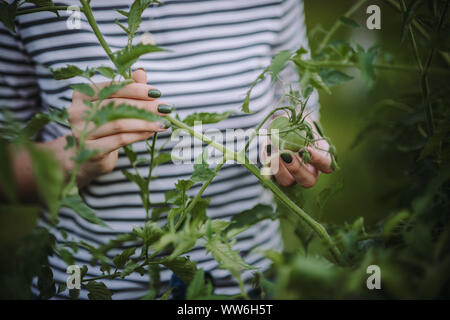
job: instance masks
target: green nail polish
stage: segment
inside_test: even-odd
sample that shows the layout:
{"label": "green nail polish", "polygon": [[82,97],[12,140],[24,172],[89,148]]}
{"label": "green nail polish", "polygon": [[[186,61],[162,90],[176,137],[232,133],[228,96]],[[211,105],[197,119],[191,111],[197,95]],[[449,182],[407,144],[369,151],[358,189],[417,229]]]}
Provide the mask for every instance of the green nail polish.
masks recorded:
{"label": "green nail polish", "polygon": [[171,126],[171,122],[170,121],[166,119],[161,119],[163,120],[159,121],[159,126],[164,129],[166,129],[170,127]]}
{"label": "green nail polish", "polygon": [[289,164],[290,163],[292,162],[292,156],[288,153],[283,153],[280,155],[283,161]]}
{"label": "green nail polish", "polygon": [[160,105],[159,105],[157,109],[158,111],[158,112],[166,114],[170,113],[172,110],[172,108],[171,107],[167,105],[162,104]]}
{"label": "green nail polish", "polygon": [[267,144],[266,147],[266,151],[268,156],[272,155],[271,154],[272,149],[270,144]]}
{"label": "green nail polish", "polygon": [[159,90],[155,89],[152,89],[148,91],[148,96],[152,98],[157,98],[161,97],[161,92]]}

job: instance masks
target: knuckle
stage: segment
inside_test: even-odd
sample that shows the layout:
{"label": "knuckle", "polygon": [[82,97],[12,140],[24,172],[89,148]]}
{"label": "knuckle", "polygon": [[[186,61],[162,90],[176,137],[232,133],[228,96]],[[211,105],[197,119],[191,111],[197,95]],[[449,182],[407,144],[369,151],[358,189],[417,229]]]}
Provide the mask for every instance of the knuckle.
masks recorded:
{"label": "knuckle", "polygon": [[118,134],[116,140],[117,138],[117,144],[120,146],[124,146],[128,144],[127,142],[128,142],[125,134]]}
{"label": "knuckle", "polygon": [[115,121],[112,123],[112,127],[113,131],[119,133],[119,132],[123,132],[124,130],[124,122],[120,120],[116,121]]}

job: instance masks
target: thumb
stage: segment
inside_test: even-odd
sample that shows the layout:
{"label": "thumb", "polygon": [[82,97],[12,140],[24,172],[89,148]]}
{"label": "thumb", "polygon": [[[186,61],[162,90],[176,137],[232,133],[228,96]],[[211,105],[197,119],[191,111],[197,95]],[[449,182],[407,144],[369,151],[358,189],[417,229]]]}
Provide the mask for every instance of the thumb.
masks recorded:
{"label": "thumb", "polygon": [[140,68],[133,72],[132,77],[132,78],[135,82],[140,83],[146,84],[147,82],[147,76],[146,71],[142,68]]}

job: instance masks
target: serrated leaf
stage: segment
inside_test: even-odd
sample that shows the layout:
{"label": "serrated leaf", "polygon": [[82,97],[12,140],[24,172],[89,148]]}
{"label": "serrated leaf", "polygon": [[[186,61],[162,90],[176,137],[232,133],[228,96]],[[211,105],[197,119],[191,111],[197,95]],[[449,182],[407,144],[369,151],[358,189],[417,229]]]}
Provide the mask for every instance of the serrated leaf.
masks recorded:
{"label": "serrated leaf", "polygon": [[196,271],[196,272],[193,279],[187,289],[186,294],[186,299],[188,300],[192,300],[207,295],[206,287],[205,283],[204,270],[200,269]]}
{"label": "serrated leaf", "polygon": [[270,66],[272,74],[272,81],[273,81],[277,78],[278,74],[282,71],[292,55],[292,53],[288,50],[283,50],[276,54],[273,58]]}
{"label": "serrated leaf", "polygon": [[108,122],[120,119],[138,119],[150,121],[154,122],[162,119],[161,117],[149,111],[137,108],[137,107],[124,104],[120,104],[117,108],[113,103],[111,103],[97,111],[92,120],[97,126],[99,126]]}
{"label": "serrated leaf", "polygon": [[31,158],[33,166],[33,174],[40,194],[44,200],[53,219],[56,220],[59,209],[59,197],[60,197],[64,179],[64,176],[59,163],[55,159],[53,154],[47,151],[41,150],[31,145],[28,148],[29,154]]}
{"label": "serrated leaf", "polygon": [[82,199],[77,195],[72,195],[61,200],[61,206],[67,207],[73,210],[77,215],[86,220],[92,223],[108,228],[110,228],[104,221],[100,219],[92,209],[86,205]]}
{"label": "serrated leaf", "polygon": [[130,48],[125,48],[115,53],[115,63],[119,74],[123,74],[127,70],[143,55],[148,53],[155,52],[166,51],[166,50],[157,46],[153,45],[145,45],[140,43]]}
{"label": "serrated leaf", "polygon": [[115,75],[115,71],[111,68],[110,67],[100,66],[102,67],[97,67],[96,70],[98,72],[105,77],[111,79],[113,79]]}
{"label": "serrated leaf", "polygon": [[204,149],[206,150],[199,156],[201,162],[199,164],[197,159],[193,167],[194,167],[194,170],[191,177],[191,180],[195,182],[203,182],[208,181],[208,180],[213,178],[216,174],[214,170],[210,169],[208,164],[207,161],[207,153],[204,152],[208,149]]}
{"label": "serrated leaf", "polygon": [[195,122],[199,122],[202,124],[211,124],[219,122],[228,118],[230,115],[235,114],[235,112],[229,111],[221,113],[210,113],[206,112],[196,113],[198,112],[188,115],[185,119],[181,120],[188,125],[190,126],[194,126]]}
{"label": "serrated leaf", "polygon": [[92,97],[95,95],[95,91],[94,90],[90,85],[84,83],[81,83],[77,84],[72,84],[70,87],[75,90],[80,92],[90,97]]}
{"label": "serrated leaf", "polygon": [[121,269],[125,266],[131,256],[135,253],[136,249],[136,247],[132,247],[123,251],[122,253],[115,256],[114,255],[113,261],[116,268]]}
{"label": "serrated leaf", "polygon": [[245,98],[243,103],[241,107],[241,110],[245,113],[249,114],[250,112],[249,106],[250,102],[250,96],[251,92],[249,91],[248,91]]}
{"label": "serrated leaf", "polygon": [[375,78],[375,70],[373,65],[376,55],[376,49],[374,48],[367,50],[369,51],[364,51],[363,47],[358,46],[357,58],[358,60],[357,64],[360,71],[361,77],[365,83],[369,88],[373,86]]}
{"label": "serrated leaf", "polygon": [[185,193],[188,190],[194,185],[194,182],[190,180],[178,180],[175,186],[177,190]]}
{"label": "serrated leaf", "polygon": [[310,81],[313,86],[318,89],[323,89],[326,93],[331,94],[331,90],[329,88],[325,83],[321,77],[317,72],[311,72],[310,75]]}
{"label": "serrated leaf", "polygon": [[79,76],[83,76],[84,72],[81,69],[74,65],[68,65],[65,67],[61,68],[54,70],[55,69],[50,69],[53,75],[54,79],[58,80],[62,80],[71,78]]}
{"label": "serrated leaf", "polygon": [[101,89],[99,93],[98,94],[98,98],[99,100],[103,100],[108,98],[115,93],[124,87],[129,83],[127,82],[123,82],[119,83],[111,84]]}
{"label": "serrated leaf", "polygon": [[323,80],[326,86],[331,87],[332,87],[336,86],[353,79],[354,78],[342,72],[337,70],[328,69],[324,69],[319,72],[319,74]]}
{"label": "serrated leaf", "polygon": [[229,270],[237,279],[243,269],[254,269],[251,265],[247,264],[237,252],[233,250],[229,242],[222,242],[220,238],[216,237],[211,237],[207,242],[205,247],[208,253],[209,251],[214,259],[218,262],[219,268]]}
{"label": "serrated leaf", "polygon": [[113,294],[106,286],[103,282],[91,281],[86,285],[86,288],[88,292],[88,296],[89,300],[112,300],[112,296]]}
{"label": "serrated leaf", "polygon": [[122,174],[130,181],[134,182],[135,183],[139,186],[141,190],[145,189],[147,185],[147,181],[142,177],[136,174],[133,174],[126,170],[121,170]]}
{"label": "serrated leaf", "polygon": [[169,153],[160,153],[162,154],[158,154],[153,160],[152,165],[155,167],[168,162],[172,161],[172,155]]}
{"label": "serrated leaf", "polygon": [[231,223],[225,231],[228,237],[233,237],[245,230],[249,227],[261,221],[268,219],[274,220],[277,216],[277,214],[272,207],[268,205],[259,204],[250,209],[242,212],[232,217]]}
{"label": "serrated leaf", "polygon": [[164,260],[160,263],[165,266],[169,269],[185,282],[190,283],[194,277],[197,269],[196,263],[191,261],[188,257],[178,257],[171,260]]}

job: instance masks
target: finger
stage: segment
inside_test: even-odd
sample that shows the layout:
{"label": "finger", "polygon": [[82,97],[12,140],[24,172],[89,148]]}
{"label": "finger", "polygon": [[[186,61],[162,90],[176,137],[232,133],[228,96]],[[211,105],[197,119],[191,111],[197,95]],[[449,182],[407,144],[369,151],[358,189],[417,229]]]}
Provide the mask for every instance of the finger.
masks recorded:
{"label": "finger", "polygon": [[103,125],[96,129],[89,135],[88,140],[97,139],[103,137],[125,133],[148,133],[161,132],[166,131],[169,126],[166,121],[154,122],[150,122],[145,120],[135,119],[122,119],[110,122]]}
{"label": "finger", "polygon": [[159,116],[164,116],[172,112],[172,108],[164,102],[159,100],[140,100],[132,99],[116,98],[114,99],[105,99],[100,105],[100,107],[104,107],[112,102],[116,106],[121,104],[125,104],[133,106],[140,109],[144,109],[153,113]]}
{"label": "finger", "polygon": [[317,181],[318,176],[318,172],[314,169],[313,165],[308,167],[301,163],[300,158],[289,153],[285,152],[280,155],[283,163],[288,171],[292,176],[298,184],[305,188],[309,188],[315,185]]}
{"label": "finger", "polygon": [[294,177],[290,174],[286,167],[282,162],[283,161],[278,161],[278,169],[276,173],[274,174],[275,178],[275,179],[281,186],[286,187],[293,185],[296,181]]}
{"label": "finger", "polygon": [[140,141],[149,139],[154,133],[125,133],[108,136],[93,140],[86,141],[86,146],[87,144],[88,149],[95,150],[99,150],[103,154],[109,153],[114,151],[124,146]]}
{"label": "finger", "polygon": [[[320,150],[319,150],[313,147],[306,147],[309,152],[311,156],[311,158],[309,162],[313,165],[319,170],[324,173],[329,173],[333,172],[333,171],[330,166],[331,166],[331,158],[330,154],[326,151],[324,151],[328,149]],[[328,147],[328,143],[327,146],[323,146]]]}
{"label": "finger", "polygon": [[140,68],[138,69],[132,73],[132,78],[135,82],[145,84],[147,83],[147,76],[146,71],[142,68]]}
{"label": "finger", "polygon": [[[109,98],[115,98],[113,97],[122,98],[127,98],[145,100],[153,100],[158,98],[161,96],[161,92],[156,88],[152,86],[148,85],[144,83],[132,83],[125,86],[121,89],[112,94]],[[77,101],[77,100],[81,101],[86,100],[93,101],[97,100],[97,96],[93,97],[88,96],[78,91],[74,90],[72,100]],[[96,86],[92,85],[90,86],[97,92],[110,85],[111,85],[111,82],[102,82],[100,83],[96,83]]]}

